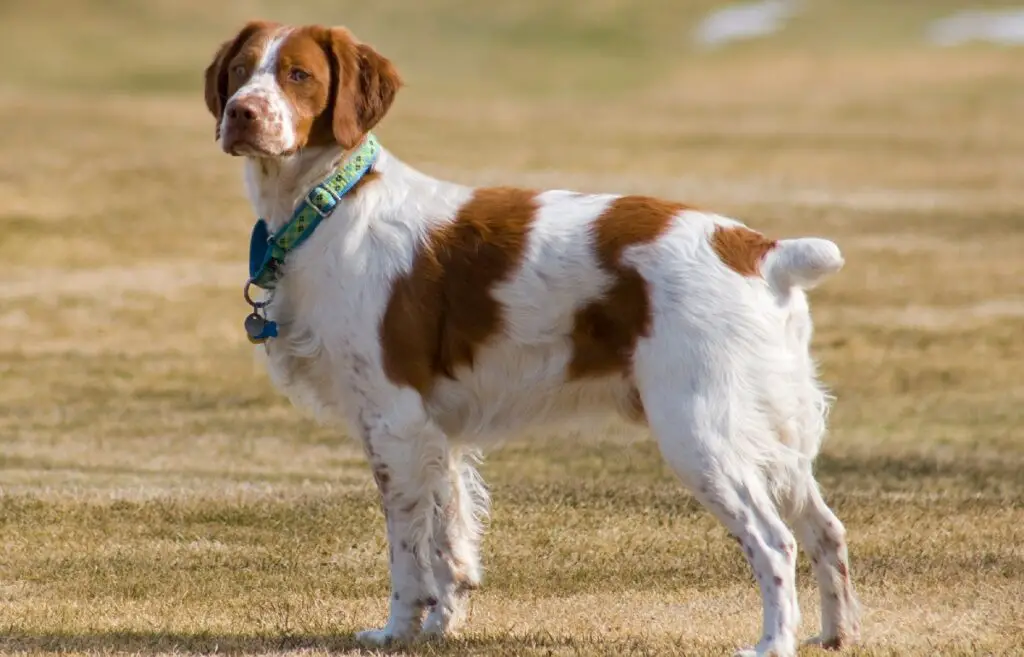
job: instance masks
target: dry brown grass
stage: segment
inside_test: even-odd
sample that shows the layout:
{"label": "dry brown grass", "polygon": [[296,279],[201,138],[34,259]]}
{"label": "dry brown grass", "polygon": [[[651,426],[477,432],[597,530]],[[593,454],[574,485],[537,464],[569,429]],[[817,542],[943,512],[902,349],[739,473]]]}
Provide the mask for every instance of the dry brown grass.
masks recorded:
{"label": "dry brown grass", "polygon": [[[863,655],[1020,654],[1024,639],[1024,219],[1024,57],[1017,51],[978,47],[938,53],[911,43],[923,19],[959,3],[908,1],[885,17],[886,2],[820,2],[781,37],[715,54],[695,54],[682,43],[688,25],[710,2],[585,0],[542,11],[540,2],[310,2],[86,1],[74,3],[0,3],[0,54],[7,64],[0,92],[0,472],[0,651],[10,653],[355,652],[351,632],[383,621],[387,588],[381,516],[360,453],[340,431],[312,425],[271,390],[242,335],[240,285],[251,217],[242,197],[238,163],[217,153],[199,91],[199,75],[214,47],[244,18],[257,15],[348,24],[394,57],[410,82],[380,133],[391,150],[428,171],[465,180],[656,193],[730,212],[775,235],[823,234],[839,241],[849,266],[812,297],[818,328],[816,350],[839,400],[819,470],[829,500],[849,527],[854,574],[866,609]],[[497,452],[484,467],[496,501],[486,549],[487,579],[463,639],[408,649],[421,654],[721,654],[756,637],[760,611],[748,568],[724,532],[671,478],[647,436],[613,423],[601,434],[544,435]],[[800,561],[805,636],[817,628],[817,605],[806,562]]]}

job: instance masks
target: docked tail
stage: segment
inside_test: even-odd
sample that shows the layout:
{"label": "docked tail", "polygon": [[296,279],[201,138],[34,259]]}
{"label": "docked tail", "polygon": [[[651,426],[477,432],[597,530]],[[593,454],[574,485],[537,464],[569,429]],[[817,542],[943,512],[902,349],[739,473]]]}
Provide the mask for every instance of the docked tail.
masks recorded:
{"label": "docked tail", "polygon": [[765,254],[761,268],[762,275],[776,294],[785,295],[792,288],[811,289],[842,268],[844,260],[837,245],[829,240],[818,238],[801,238],[797,239],[780,240]]}

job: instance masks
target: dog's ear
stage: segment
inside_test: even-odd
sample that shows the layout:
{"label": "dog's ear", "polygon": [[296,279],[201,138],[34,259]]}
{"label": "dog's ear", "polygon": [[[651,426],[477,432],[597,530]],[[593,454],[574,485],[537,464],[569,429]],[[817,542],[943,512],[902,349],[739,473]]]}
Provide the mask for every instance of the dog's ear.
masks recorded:
{"label": "dog's ear", "polygon": [[398,71],[390,61],[368,45],[357,42],[348,30],[339,27],[326,30],[322,42],[330,63],[332,79],[328,106],[325,112],[330,118],[334,141],[345,148],[351,148],[385,116],[402,84]]}
{"label": "dog's ear", "polygon": [[359,63],[359,93],[357,97],[356,110],[360,128],[365,133],[372,129],[387,113],[402,82],[397,70],[391,62],[367,44],[361,44],[356,47]]}
{"label": "dog's ear", "polygon": [[276,27],[276,23],[259,20],[247,22],[235,37],[222,43],[214,56],[212,61],[205,70],[205,100],[208,110],[217,119],[216,137],[219,138],[220,123],[227,100],[228,84],[228,65],[237,54],[243,45],[257,32]]}

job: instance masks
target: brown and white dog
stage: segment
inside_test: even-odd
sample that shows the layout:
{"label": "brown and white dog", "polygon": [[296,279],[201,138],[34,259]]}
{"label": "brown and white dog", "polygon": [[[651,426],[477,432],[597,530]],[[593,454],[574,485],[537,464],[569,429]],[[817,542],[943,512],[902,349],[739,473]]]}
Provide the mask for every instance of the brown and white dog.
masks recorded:
{"label": "brown and white dog", "polygon": [[[729,218],[650,197],[463,186],[424,175],[383,150],[372,168],[302,246],[291,253],[267,311],[281,333],[265,345],[270,377],[294,401],[347,424],[363,444],[382,498],[391,558],[390,615],[385,627],[358,634],[368,644],[452,632],[463,618],[469,591],[481,583],[479,545],[489,497],[474,466],[478,448],[535,424],[614,412],[650,427],[667,461],[689,491],[735,535],[755,574],[763,599],[763,634],[756,647],[739,654],[793,656],[799,619],[795,582],[797,539],[809,553],[821,595],[823,646],[840,647],[859,638],[858,608],[849,574],[845,530],[820,495],[811,467],[824,436],[830,399],[819,384],[809,348],[812,326],[805,291],[840,269],[844,261],[834,243],[817,237],[773,241]],[[255,213],[277,231],[309,190],[336,169],[385,115],[401,83],[393,64],[343,28],[252,22],[223,44],[206,72],[205,96],[224,152],[245,157],[245,182]]]}

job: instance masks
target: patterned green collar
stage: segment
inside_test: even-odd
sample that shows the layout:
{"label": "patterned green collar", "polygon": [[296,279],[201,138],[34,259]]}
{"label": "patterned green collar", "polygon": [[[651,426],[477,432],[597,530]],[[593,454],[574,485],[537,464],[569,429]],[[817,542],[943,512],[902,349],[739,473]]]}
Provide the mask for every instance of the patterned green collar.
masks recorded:
{"label": "patterned green collar", "polygon": [[330,216],[340,200],[369,170],[375,162],[380,152],[379,142],[371,132],[360,147],[334,172],[310,191],[296,209],[289,222],[271,236],[267,222],[261,218],[255,224],[251,235],[249,267],[250,271],[250,283],[266,290],[272,290],[276,285],[287,253],[299,247],[314,231],[322,220]]}
{"label": "patterned green collar", "polygon": [[330,216],[342,198],[370,169],[376,161],[380,152],[380,144],[371,132],[359,148],[334,172],[310,191],[296,209],[288,223],[272,235],[265,220],[260,217],[253,228],[250,242],[249,275],[243,293],[245,300],[253,308],[243,325],[250,341],[259,345],[278,336],[277,323],[260,314],[269,303],[269,299],[255,302],[250,295],[250,287],[253,285],[272,292],[276,286],[287,254],[301,245],[314,231],[322,220]]}

